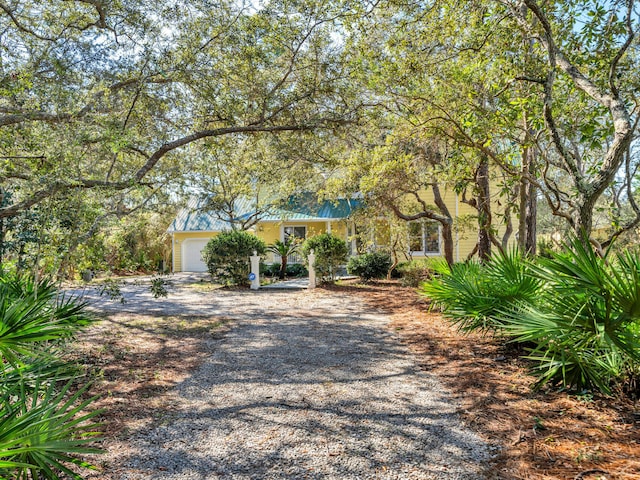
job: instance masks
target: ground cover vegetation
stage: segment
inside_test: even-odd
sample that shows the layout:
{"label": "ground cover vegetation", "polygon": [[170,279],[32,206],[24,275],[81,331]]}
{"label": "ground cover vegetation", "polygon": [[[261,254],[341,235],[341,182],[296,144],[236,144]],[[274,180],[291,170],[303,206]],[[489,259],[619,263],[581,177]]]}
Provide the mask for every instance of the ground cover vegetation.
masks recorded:
{"label": "ground cover vegetation", "polygon": [[[308,276],[308,271],[304,264],[297,264],[287,264],[285,278],[297,278],[304,277]],[[276,262],[271,264],[261,264],[261,273],[269,277],[278,277],[279,280],[282,269],[281,264]]]}
{"label": "ground cover vegetation", "polygon": [[548,258],[527,259],[516,251],[494,255],[485,265],[473,262],[457,264],[437,278],[426,283],[421,291],[442,308],[443,315],[465,332],[488,332],[522,346],[526,359],[532,362],[532,372],[538,379],[537,388],[547,382],[578,391],[597,390],[606,394],[626,392],[636,398],[640,397],[638,386],[640,343],[639,292],[640,256],[629,251],[600,257],[588,245],[576,238],[561,251]]}
{"label": "ground cover vegetation", "polygon": [[71,340],[92,321],[81,302],[60,297],[54,284],[48,280],[33,281],[28,278],[3,274],[0,279],[0,373],[2,380],[0,390],[0,477],[18,479],[45,478],[49,479],[80,478],[78,471],[92,466],[81,457],[98,452],[95,442],[99,433],[96,417],[100,412],[90,407],[95,399],[88,394],[89,380],[75,363],[63,360],[63,351]]}

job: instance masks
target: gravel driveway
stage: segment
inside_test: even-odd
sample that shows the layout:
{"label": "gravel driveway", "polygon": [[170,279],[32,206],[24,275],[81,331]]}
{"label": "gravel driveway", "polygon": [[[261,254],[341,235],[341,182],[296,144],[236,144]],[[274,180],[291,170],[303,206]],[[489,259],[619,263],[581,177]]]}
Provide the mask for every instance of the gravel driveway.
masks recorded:
{"label": "gravel driveway", "polygon": [[118,458],[118,474],[123,480],[144,479],[412,479],[480,479],[483,462],[488,458],[486,445],[460,423],[446,392],[435,378],[417,368],[415,359],[388,328],[386,316],[367,307],[356,297],[329,291],[201,291],[177,285],[167,299],[154,300],[141,286],[125,287],[127,301],[124,305],[89,296],[95,308],[151,314],[218,315],[234,319],[231,329],[221,338],[211,339],[207,347],[210,352],[208,360],[175,390],[175,407],[154,429],[135,432],[130,440],[133,454]]}

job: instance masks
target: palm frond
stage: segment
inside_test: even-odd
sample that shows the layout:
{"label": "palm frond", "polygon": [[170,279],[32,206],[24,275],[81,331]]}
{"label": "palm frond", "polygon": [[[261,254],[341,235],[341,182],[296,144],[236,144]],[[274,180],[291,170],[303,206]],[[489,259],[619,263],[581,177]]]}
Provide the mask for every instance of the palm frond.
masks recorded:
{"label": "palm frond", "polygon": [[73,473],[65,464],[89,465],[77,458],[77,454],[99,453],[100,449],[92,446],[100,434],[96,431],[99,425],[92,420],[102,412],[98,410],[86,412],[87,407],[94,401],[95,397],[83,399],[89,386],[88,384],[71,394],[71,387],[75,385],[75,381],[69,381],[59,389],[56,381],[38,385],[34,394],[32,387],[23,383],[16,385],[1,396],[0,423],[0,460],[5,461],[4,468],[15,469],[17,478],[26,477],[28,471],[35,479],[42,475],[49,480],[63,478],[59,474],[71,475],[75,478],[81,478],[77,473]]}

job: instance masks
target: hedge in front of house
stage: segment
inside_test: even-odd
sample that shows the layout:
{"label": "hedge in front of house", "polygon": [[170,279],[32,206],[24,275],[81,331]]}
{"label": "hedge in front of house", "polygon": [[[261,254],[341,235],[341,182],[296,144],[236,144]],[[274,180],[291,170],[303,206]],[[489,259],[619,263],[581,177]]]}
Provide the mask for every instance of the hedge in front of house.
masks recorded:
{"label": "hedge in front of house", "polygon": [[217,236],[210,240],[202,251],[202,257],[214,281],[227,285],[249,285],[250,261],[249,257],[256,251],[258,255],[264,255],[266,251],[266,243],[254,235],[244,231],[223,231]]}
{"label": "hedge in front of house", "polygon": [[366,253],[349,259],[347,266],[347,272],[350,274],[359,276],[362,280],[367,281],[375,279],[385,278],[392,264],[392,260],[388,252],[373,252],[371,253]]}

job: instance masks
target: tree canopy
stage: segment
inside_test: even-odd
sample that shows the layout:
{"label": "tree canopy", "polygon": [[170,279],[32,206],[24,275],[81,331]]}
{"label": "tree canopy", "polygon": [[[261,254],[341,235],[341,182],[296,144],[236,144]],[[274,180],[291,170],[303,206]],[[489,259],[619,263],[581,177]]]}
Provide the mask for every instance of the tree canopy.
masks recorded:
{"label": "tree canopy", "polygon": [[[423,215],[451,229],[454,216],[437,202],[439,193],[453,191],[477,210],[478,254],[487,255],[492,244],[501,249],[512,232],[517,232],[522,248],[534,252],[538,200],[568,228],[589,233],[605,224],[610,239],[640,224],[640,209],[635,199],[638,163],[635,151],[638,79],[637,2],[501,0],[486,2],[437,0],[412,4],[395,0],[354,3],[339,0],[243,2],[57,0],[45,2],[11,0],[0,3],[0,215],[4,248],[16,244],[27,217],[46,210],[52,219],[74,204],[83,238],[91,238],[104,222],[192,191],[214,192],[222,205],[257,183],[272,196],[329,178],[325,191],[359,188],[405,219]],[[404,209],[391,192],[415,195],[430,190],[434,203],[417,200],[418,210]]]}

